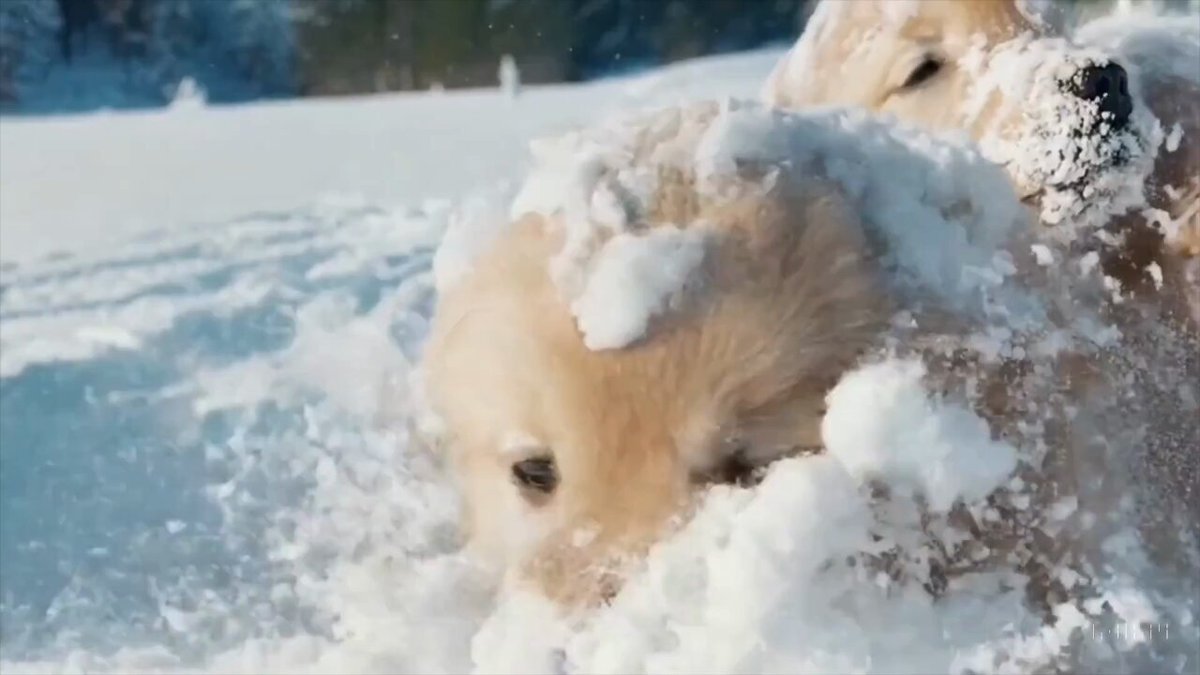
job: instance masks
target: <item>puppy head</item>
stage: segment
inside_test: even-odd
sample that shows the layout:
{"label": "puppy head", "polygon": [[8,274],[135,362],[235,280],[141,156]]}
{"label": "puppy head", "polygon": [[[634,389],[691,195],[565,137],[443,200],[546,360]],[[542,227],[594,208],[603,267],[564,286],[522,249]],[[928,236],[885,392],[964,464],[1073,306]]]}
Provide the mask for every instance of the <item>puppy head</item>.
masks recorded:
{"label": "puppy head", "polygon": [[563,242],[552,220],[532,215],[519,220],[440,301],[425,358],[430,400],[446,425],[452,462],[462,484],[470,543],[520,583],[532,583],[551,598],[571,606],[593,604],[616,591],[623,569],[686,513],[697,487],[715,479],[740,480],[747,468],[818,443],[824,393],[872,340],[882,320],[881,302],[865,259],[861,231],[835,194],[795,195],[782,188],[772,196],[730,202],[704,214],[714,241],[699,272],[702,291],[683,307],[657,319],[643,339],[625,348],[597,351],[588,349],[549,272],[550,261]]}
{"label": "puppy head", "polygon": [[989,157],[1005,165],[1023,197],[1052,200],[1055,213],[1059,205],[1097,199],[1097,190],[1116,189],[1121,181],[1109,178],[1150,151],[1152,130],[1144,112],[1139,116],[1125,67],[1101,53],[1075,46],[1060,36],[1062,17],[1031,11],[1033,3],[1014,0],[937,0],[904,2],[893,0],[827,0],[818,6],[802,36],[769,77],[763,95],[770,104],[791,109],[819,105],[855,105],[890,114],[930,128],[965,131],[982,144]]}

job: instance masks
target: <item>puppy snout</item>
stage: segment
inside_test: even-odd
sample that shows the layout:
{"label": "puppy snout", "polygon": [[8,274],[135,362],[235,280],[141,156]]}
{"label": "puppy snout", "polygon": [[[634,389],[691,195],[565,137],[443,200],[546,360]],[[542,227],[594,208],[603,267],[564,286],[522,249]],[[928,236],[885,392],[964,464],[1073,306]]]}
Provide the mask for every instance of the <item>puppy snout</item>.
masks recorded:
{"label": "puppy snout", "polygon": [[552,544],[542,549],[526,565],[526,578],[533,581],[545,596],[563,606],[576,609],[593,608],[610,603],[620,591],[623,579],[623,572],[628,562],[628,552],[615,550],[602,545],[587,545],[579,546],[566,542]]}
{"label": "puppy snout", "polygon": [[1104,120],[1115,127],[1123,127],[1128,124],[1133,108],[1133,100],[1129,93],[1127,73],[1124,68],[1113,62],[1101,65],[1092,65],[1080,70],[1071,83],[1072,93],[1082,99],[1097,102],[1100,112],[1105,113]]}

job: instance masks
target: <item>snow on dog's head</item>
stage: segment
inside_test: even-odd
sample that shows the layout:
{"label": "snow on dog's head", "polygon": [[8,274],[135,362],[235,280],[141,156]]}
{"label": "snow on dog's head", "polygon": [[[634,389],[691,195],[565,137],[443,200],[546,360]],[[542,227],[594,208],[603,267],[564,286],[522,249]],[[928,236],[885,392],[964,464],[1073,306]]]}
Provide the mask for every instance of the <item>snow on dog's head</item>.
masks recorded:
{"label": "snow on dog's head", "polygon": [[[867,245],[880,256],[894,290],[969,312],[987,312],[984,296],[995,294],[1014,270],[1006,246],[1022,233],[1028,220],[1005,177],[970,142],[944,139],[851,110],[808,111],[802,115],[773,110],[749,101],[727,101],[614,119],[598,126],[534,143],[536,167],[514,201],[510,215],[515,219],[532,212],[556,219],[563,244],[550,262],[550,273],[562,297],[570,303],[585,337],[599,322],[580,300],[613,274],[606,262],[637,238],[639,250],[657,244],[674,252],[651,272],[629,265],[626,270],[646,298],[607,309],[601,320],[629,322],[628,312],[640,315],[639,326],[680,298],[687,276],[716,230],[695,204],[699,199],[711,204],[760,201],[784,180],[803,184],[806,191],[822,181],[851,204],[856,217],[865,221]],[[637,338],[636,331],[626,331],[626,340],[609,341],[617,348]],[[671,225],[669,232],[652,232],[647,222]]]}
{"label": "snow on dog's head", "polygon": [[862,106],[943,130],[964,130],[981,143],[988,157],[1005,165],[1023,196],[1038,201],[1044,221],[1054,223],[1092,211],[1103,217],[1142,202],[1144,184],[1163,134],[1155,118],[1140,104],[1136,87],[1123,65],[1102,52],[1072,44],[1059,34],[1060,17],[1048,17],[1053,4],[1016,1],[826,0],[817,7],[803,35],[771,74],[763,93],[768,102],[787,109],[829,104]]}
{"label": "snow on dog's head", "polygon": [[765,462],[819,446],[825,395],[886,330],[889,305],[926,303],[977,322],[1037,320],[1037,309],[1007,287],[1014,263],[1002,250],[1023,214],[1002,173],[966,146],[942,142],[852,113],[792,115],[749,104],[730,102],[671,109],[574,133],[538,147],[538,165],[514,203],[513,223],[442,290],[425,364],[430,399],[446,426],[452,461],[463,484],[470,538],[478,549],[559,600],[588,602],[612,593],[628,556],[642,552],[690,510],[699,485],[743,479]]}

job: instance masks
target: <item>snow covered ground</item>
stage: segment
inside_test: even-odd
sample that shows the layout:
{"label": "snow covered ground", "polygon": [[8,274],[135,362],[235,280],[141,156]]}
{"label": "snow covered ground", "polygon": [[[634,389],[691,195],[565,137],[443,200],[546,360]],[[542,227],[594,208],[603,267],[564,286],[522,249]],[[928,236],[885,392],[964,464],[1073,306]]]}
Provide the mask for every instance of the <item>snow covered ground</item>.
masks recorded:
{"label": "snow covered ground", "polygon": [[[47,118],[6,118],[0,138],[0,181],[5,193],[0,203],[0,260],[28,259],[63,249],[78,251],[180,223],[211,223],[255,212],[287,209],[331,195],[349,196],[375,204],[414,205],[431,198],[453,198],[503,177],[515,177],[533,137],[562,130],[630,106],[667,104],[686,96],[751,95],[779,52],[763,51],[680,64],[649,75],[586,84],[536,87],[512,100],[501,90],[464,90],[424,94],[403,94],[195,109],[184,103],[169,112],[123,112]],[[71,232],[69,242],[46,232]]]}
{"label": "snow covered ground", "polygon": [[[863,546],[868,505],[840,462],[857,453],[895,454],[886,431],[917,415],[932,421],[915,439],[932,463],[997,450],[965,411],[920,401],[916,370],[894,364],[841,383],[830,415],[850,415],[864,399],[886,413],[877,438],[840,437],[847,452],[807,463],[784,462],[757,491],[716,489],[701,518],[657,552],[645,575],[585,629],[568,633],[532,598],[493,604],[484,578],[457,552],[456,501],[432,457],[411,441],[412,374],[434,301],[434,251],[449,226],[503,208],[527,162],[527,141],[623,110],[725,95],[753,97],[779,54],[763,52],[684,63],[640,76],[576,86],[526,87],[516,99],[497,91],[459,92],[0,122],[0,505],[3,511],[0,672],[552,672],[566,665],[588,672],[935,672],[1016,668],[1082,638],[1107,649],[1097,660],[1182,670],[1197,620],[1188,601],[1164,613],[1133,579],[1106,595],[1119,623],[1098,625],[1065,610],[1052,622],[1028,612],[1000,576],[972,582],[993,589],[934,604],[923,591],[827,567]],[[928,483],[928,466],[883,457]]]}

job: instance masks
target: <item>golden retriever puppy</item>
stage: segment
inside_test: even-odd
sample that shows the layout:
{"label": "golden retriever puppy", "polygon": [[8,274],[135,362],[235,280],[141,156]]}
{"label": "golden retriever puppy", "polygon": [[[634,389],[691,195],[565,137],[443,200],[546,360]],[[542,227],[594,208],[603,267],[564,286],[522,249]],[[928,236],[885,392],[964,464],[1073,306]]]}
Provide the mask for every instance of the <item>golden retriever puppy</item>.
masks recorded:
{"label": "golden retriever puppy", "polygon": [[[576,139],[564,153],[578,161],[554,164],[518,198],[512,223],[442,290],[423,364],[429,401],[446,428],[445,445],[464,497],[465,527],[473,550],[567,606],[594,603],[616,591],[624,563],[642,553],[688,512],[699,485],[738,480],[776,458],[820,449],[824,396],[845,372],[889,334],[893,308],[905,307],[905,330],[961,336],[993,319],[1012,325],[1023,296],[1004,306],[1014,262],[1002,253],[1010,236],[1027,231],[1026,217],[1002,172],[961,146],[943,145],[913,131],[906,144],[890,138],[887,126],[858,113],[796,116],[752,106],[741,110],[702,104],[636,118],[612,137],[602,129]],[[630,308],[648,310],[628,321]]]}
{"label": "golden retriever puppy", "polygon": [[613,589],[607,579],[622,556],[647,547],[687,505],[694,487],[715,475],[735,480],[753,464],[818,446],[824,394],[876,336],[883,319],[881,297],[867,263],[859,225],[833,189],[784,183],[766,194],[747,193],[721,203],[697,198],[687,176],[667,173],[659,197],[692,212],[678,220],[665,213],[645,225],[653,229],[677,221],[705,228],[713,239],[703,259],[703,298],[661,319],[644,341],[621,350],[589,350],[548,269],[564,241],[559,222],[539,215],[527,215],[476,261],[473,272],[441,299],[427,357],[430,396],[453,434],[453,460],[465,483],[468,535],[484,554],[511,564],[527,559],[547,595],[567,603],[592,601]]}
{"label": "golden retriever puppy", "polygon": [[[1028,10],[1034,3],[1013,0],[826,0],[817,6],[802,36],[772,72],[763,91],[767,103],[791,109],[820,105],[858,105],[940,130],[963,130],[976,139],[991,158],[1005,165],[1022,195],[1039,208],[1050,239],[1096,248],[1111,290],[1120,295],[1152,296],[1170,318],[1200,322],[1200,300],[1193,257],[1200,255],[1200,28],[1184,19],[1142,38],[1088,39],[1102,48],[1066,40],[1062,22]],[[1087,223],[1086,228],[1066,228],[1066,223]]]}

